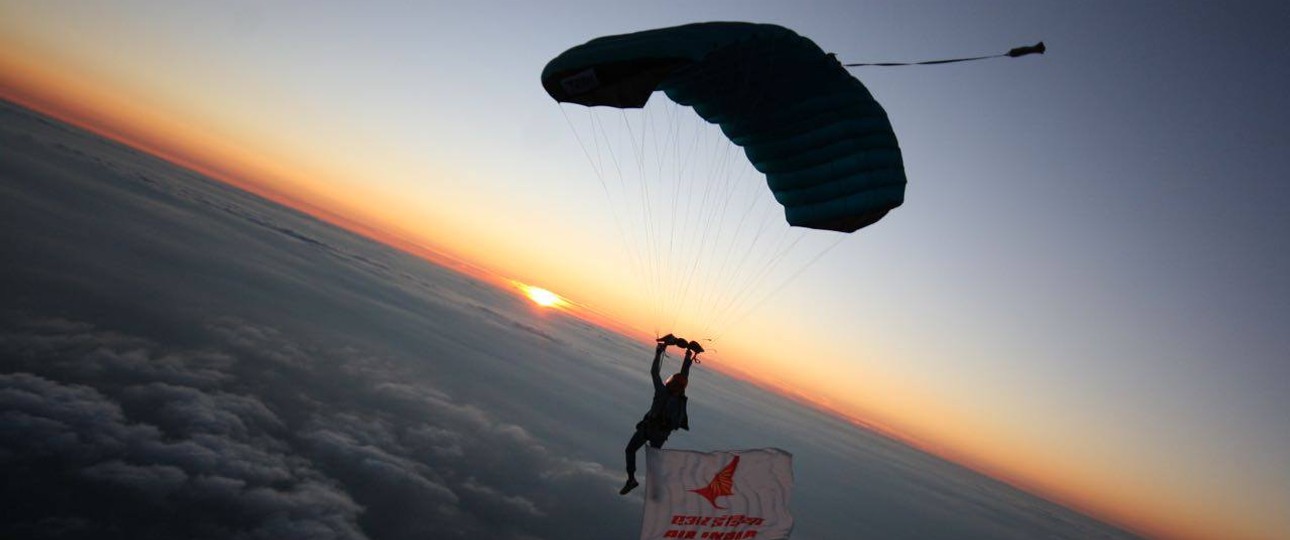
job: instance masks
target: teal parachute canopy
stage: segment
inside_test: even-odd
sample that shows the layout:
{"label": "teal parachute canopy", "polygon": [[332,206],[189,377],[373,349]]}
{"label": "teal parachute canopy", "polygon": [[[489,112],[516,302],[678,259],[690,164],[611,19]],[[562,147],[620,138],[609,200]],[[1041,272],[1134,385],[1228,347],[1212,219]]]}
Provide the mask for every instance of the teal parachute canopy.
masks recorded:
{"label": "teal parachute canopy", "polygon": [[900,148],[887,115],[862,83],[849,74],[837,60],[808,39],[777,25],[728,22],[709,22],[598,38],[564,52],[548,63],[542,74],[542,85],[556,101],[619,108],[642,108],[656,89],[677,103],[694,109],[704,120],[718,125],[729,140],[743,148],[751,164],[766,177],[769,188],[784,208],[789,225],[848,232],[873,224],[902,203],[906,181]]}

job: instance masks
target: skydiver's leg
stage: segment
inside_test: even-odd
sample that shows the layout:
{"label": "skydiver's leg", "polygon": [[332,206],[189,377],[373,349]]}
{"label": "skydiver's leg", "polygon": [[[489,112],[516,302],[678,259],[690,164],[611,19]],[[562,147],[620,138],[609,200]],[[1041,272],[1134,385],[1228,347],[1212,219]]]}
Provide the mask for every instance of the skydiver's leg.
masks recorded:
{"label": "skydiver's leg", "polygon": [[645,444],[647,439],[643,429],[637,429],[629,441],[625,449],[625,456],[627,479],[619,493],[624,495],[639,485],[634,475],[636,468],[636,453]]}
{"label": "skydiver's leg", "polygon": [[626,470],[629,476],[633,477],[636,470],[636,455],[639,449],[646,443],[647,439],[643,430],[637,429],[629,441],[625,449],[626,466]]}

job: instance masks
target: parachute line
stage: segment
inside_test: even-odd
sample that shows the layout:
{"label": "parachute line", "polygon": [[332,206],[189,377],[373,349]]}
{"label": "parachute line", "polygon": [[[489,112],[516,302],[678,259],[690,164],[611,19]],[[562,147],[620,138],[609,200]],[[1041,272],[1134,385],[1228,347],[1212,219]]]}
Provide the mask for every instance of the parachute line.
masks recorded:
{"label": "parachute line", "polygon": [[626,255],[631,274],[651,312],[653,330],[659,334],[675,330],[693,334],[722,336],[731,326],[747,318],[844,239],[843,234],[821,246],[828,233],[784,225],[780,207],[765,190],[764,181],[718,128],[687,112],[684,106],[662,101],[635,114],[601,110],[590,114],[587,123],[593,136],[586,136],[562,107],[562,111],[596,176]]}
{"label": "parachute line", "polygon": [[[807,262],[799,267],[793,274],[781,281],[775,289],[766,294],[752,305],[725,324],[726,327],[733,327],[741,322],[750,315],[756,312],[763,304],[776,296],[788,285],[794,281],[803,273],[839,245],[846,239],[846,235],[838,235],[837,239],[833,241],[830,245]],[[710,339],[714,341],[720,338],[722,334],[719,334]]]}

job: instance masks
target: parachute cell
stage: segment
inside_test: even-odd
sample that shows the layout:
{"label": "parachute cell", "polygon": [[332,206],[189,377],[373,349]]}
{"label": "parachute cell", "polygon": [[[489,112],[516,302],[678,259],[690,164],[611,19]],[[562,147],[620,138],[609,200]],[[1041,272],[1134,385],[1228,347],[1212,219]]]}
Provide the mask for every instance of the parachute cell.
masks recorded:
{"label": "parachute cell", "polygon": [[558,102],[621,108],[643,108],[654,91],[661,91],[678,104],[688,106],[709,123],[718,124],[727,138],[742,148],[753,167],[766,176],[767,183],[790,225],[850,233],[877,221],[903,202],[906,179],[900,149],[886,113],[865,87],[834,58],[808,39],[776,25],[719,22],[695,24],[599,38],[565,52],[549,62],[542,74],[543,87]]}

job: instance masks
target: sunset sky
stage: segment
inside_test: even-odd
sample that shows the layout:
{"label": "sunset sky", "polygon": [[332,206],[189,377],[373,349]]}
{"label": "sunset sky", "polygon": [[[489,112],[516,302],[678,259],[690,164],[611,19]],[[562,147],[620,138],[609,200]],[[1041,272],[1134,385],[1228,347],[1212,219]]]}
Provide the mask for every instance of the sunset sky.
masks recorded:
{"label": "sunset sky", "polygon": [[940,66],[854,70],[886,109],[899,136],[909,180],[906,203],[881,222],[842,241],[715,343],[712,366],[784,391],[1030,490],[1143,534],[1183,538],[1290,538],[1290,333],[1290,200],[1289,5],[1213,3],[720,2],[560,3],[81,2],[0,0],[0,96],[122,141],[405,249],[429,248],[504,280],[545,287],[568,300],[570,309],[650,333],[660,327],[639,302],[640,285],[621,265],[621,240],[604,209],[605,198],[566,119],[577,110],[551,101],[537,79],[551,57],[597,36],[710,20],[765,22],[792,28],[848,62],[919,60],[990,54],[1044,40],[1046,56]]}

